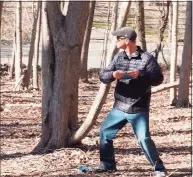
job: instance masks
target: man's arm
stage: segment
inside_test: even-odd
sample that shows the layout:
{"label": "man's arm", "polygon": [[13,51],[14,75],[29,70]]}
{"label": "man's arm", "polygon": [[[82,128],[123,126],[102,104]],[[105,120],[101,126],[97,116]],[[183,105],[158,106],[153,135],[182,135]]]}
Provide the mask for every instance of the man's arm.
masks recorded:
{"label": "man's arm", "polygon": [[111,83],[112,82],[116,80],[116,79],[118,80],[127,74],[127,72],[126,71],[116,70],[116,66],[118,58],[118,54],[119,56],[118,52],[114,57],[113,59],[107,68],[101,70],[100,74],[99,75],[100,81],[104,83],[105,84]]}
{"label": "man's arm", "polygon": [[152,86],[156,86],[160,85],[163,81],[164,78],[160,67],[156,59],[152,56],[149,60],[147,65],[146,67],[146,71],[142,70],[139,71],[139,77],[145,81],[143,82],[148,82],[145,84],[148,84]]}
{"label": "man's arm", "polygon": [[109,64],[107,68],[101,70],[99,74],[100,81],[104,83],[105,84],[107,84],[112,82],[116,79],[113,77],[113,72],[114,72],[116,68],[115,67],[115,61],[116,63],[115,59],[113,59],[110,64]]}

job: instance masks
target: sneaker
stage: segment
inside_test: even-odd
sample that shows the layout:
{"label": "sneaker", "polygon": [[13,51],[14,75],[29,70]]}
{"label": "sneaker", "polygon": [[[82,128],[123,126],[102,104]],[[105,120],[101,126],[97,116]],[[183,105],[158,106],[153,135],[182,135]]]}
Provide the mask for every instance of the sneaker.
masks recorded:
{"label": "sneaker", "polygon": [[101,165],[93,170],[95,173],[99,173],[108,172],[113,172],[117,171],[116,167],[110,167],[112,168],[107,167],[103,164],[101,164]]}
{"label": "sneaker", "polygon": [[155,171],[155,177],[166,177],[166,172],[164,171]]}

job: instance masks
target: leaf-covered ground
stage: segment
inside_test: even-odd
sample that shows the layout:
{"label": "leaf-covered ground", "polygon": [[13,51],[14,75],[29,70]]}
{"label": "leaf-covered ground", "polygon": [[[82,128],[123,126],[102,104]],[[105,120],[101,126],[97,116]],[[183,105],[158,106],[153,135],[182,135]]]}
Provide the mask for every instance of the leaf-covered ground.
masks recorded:
{"label": "leaf-covered ground", "polygon": [[[63,176],[76,177],[94,176],[103,177],[107,176],[126,177],[153,177],[152,168],[148,163],[137,142],[130,125],[125,126],[118,134],[114,142],[118,171],[114,173],[95,174],[91,172],[85,173],[78,171],[79,166],[86,165],[91,169],[99,164],[99,150],[98,146],[99,134],[99,128],[107,113],[111,108],[113,101],[113,87],[111,90],[93,129],[83,141],[81,146],[77,147],[55,150],[53,153],[40,155],[32,155],[30,153],[40,140],[41,132],[41,92],[23,92],[13,92],[14,80],[10,80],[7,75],[1,76],[1,100],[4,110],[1,114],[1,129],[0,133],[1,143],[1,176]],[[191,165],[191,108],[177,109],[169,105],[169,91],[163,91],[152,96],[150,119],[150,125],[151,135],[157,147],[161,157],[164,162],[170,177],[190,177],[192,168]],[[97,77],[90,78],[90,84],[80,83],[79,102],[79,123],[83,122],[95,97],[99,87],[100,83]],[[164,82],[168,82],[168,75],[166,71]]]}

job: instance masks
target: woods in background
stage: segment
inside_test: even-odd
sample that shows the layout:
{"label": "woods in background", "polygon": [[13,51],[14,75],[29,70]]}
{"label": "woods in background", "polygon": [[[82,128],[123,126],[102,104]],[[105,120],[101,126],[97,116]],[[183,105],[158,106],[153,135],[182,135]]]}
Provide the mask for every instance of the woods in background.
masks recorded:
{"label": "woods in background", "polygon": [[[108,8],[108,13],[100,12],[99,3],[94,1],[80,2],[54,2],[47,1],[43,2],[34,2],[30,8],[32,12],[30,28],[30,46],[27,65],[23,66],[23,55],[22,46],[24,34],[24,28],[22,18],[26,15],[27,3],[19,2],[11,2],[15,11],[13,23],[13,35],[12,42],[13,50],[10,63],[8,63],[10,79],[15,79],[14,91],[18,91],[22,89],[40,89],[42,92],[42,137],[40,142],[34,150],[34,152],[46,152],[57,148],[66,147],[72,144],[79,143],[87,134],[91,129],[105,101],[111,85],[101,84],[100,88],[92,105],[85,121],[79,128],[78,123],[78,90],[79,78],[84,82],[89,82],[88,77],[88,59],[89,47],[92,31],[97,24],[101,25],[100,28],[106,29],[105,55],[104,60],[104,66],[108,65],[113,55],[116,51],[115,38],[111,38],[110,32],[115,29],[130,25],[138,30],[139,44],[144,50],[147,50],[147,40],[150,36],[147,24],[145,4],[150,2],[110,2]],[[182,37],[184,45],[182,57],[178,55],[179,25],[179,2],[172,2],[168,1],[164,3],[151,2],[151,7],[160,13],[160,23],[156,31],[158,41],[154,51],[156,59],[158,59],[159,52],[163,52],[164,44],[171,32],[171,38],[172,42],[171,53],[169,64],[164,60],[165,64],[170,67],[170,83],[162,85],[158,88],[153,88],[155,93],[166,89],[170,89],[171,95],[170,94],[171,105],[179,107],[184,107],[191,106],[189,98],[191,81],[190,77],[192,58],[192,43],[191,39],[192,33],[192,2],[188,1],[186,4],[186,15],[184,19],[185,25],[185,29]],[[6,27],[2,19],[5,18],[4,11],[8,8],[9,2],[0,2],[0,24],[2,29]],[[177,80],[177,58],[181,58],[180,75],[180,80]],[[42,82],[39,86],[38,77],[40,58],[41,60],[41,78]],[[105,24],[96,21],[98,13],[102,13],[102,17]],[[131,24],[131,9],[133,3],[134,14],[134,23]],[[41,49],[42,55],[38,57]],[[109,21],[104,21],[106,17]],[[3,33],[0,38],[3,39]]]}

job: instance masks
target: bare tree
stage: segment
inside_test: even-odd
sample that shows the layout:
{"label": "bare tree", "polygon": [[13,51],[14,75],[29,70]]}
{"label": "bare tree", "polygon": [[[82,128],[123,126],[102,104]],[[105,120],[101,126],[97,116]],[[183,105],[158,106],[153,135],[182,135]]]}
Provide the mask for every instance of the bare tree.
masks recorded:
{"label": "bare tree", "polygon": [[41,15],[42,9],[41,5],[42,7],[42,2],[40,2],[42,1],[38,2],[38,12],[37,16],[38,16],[36,31],[35,40],[34,52],[33,67],[33,89],[39,89],[38,80],[38,71],[39,55],[39,48],[40,40],[41,24]]}
{"label": "bare tree", "polygon": [[[1,35],[1,25],[2,11],[3,5],[3,1],[0,1],[0,37]],[[0,112],[4,110],[1,106],[0,104]],[[1,45],[1,39],[0,41],[0,47]]]}
{"label": "bare tree", "polygon": [[[109,91],[111,84],[105,84],[101,83],[99,90],[92,105],[88,114],[84,122],[81,126],[75,133],[72,137],[71,139],[71,143],[79,143],[87,134],[91,129],[95,122],[105,101]],[[127,17],[128,16],[131,4],[131,1],[127,1],[129,2],[121,2],[121,11],[119,14],[118,22],[116,27],[112,26],[113,29],[122,27],[122,26],[126,25]],[[116,41],[115,36],[112,41],[112,43],[108,51],[107,56],[106,65],[108,65],[113,57],[116,51]]]}
{"label": "bare tree", "polygon": [[15,63],[16,46],[16,32],[14,32],[13,43],[12,55],[10,67],[9,76],[12,80],[14,77]]}
{"label": "bare tree", "polygon": [[38,11],[40,3],[40,2],[38,3],[37,1],[38,5],[38,6],[33,14],[34,14],[34,17],[32,31],[31,38],[30,47],[29,54],[28,63],[27,70],[24,80],[24,87],[26,87],[28,89],[30,81],[30,78],[32,70],[32,63],[34,55],[34,50],[36,35],[37,24],[38,18]]}
{"label": "bare tree", "polygon": [[116,28],[117,27],[118,13],[119,1],[116,1],[114,2],[113,3],[112,18],[111,22],[112,20],[111,28],[111,32],[113,32]]}
{"label": "bare tree", "polygon": [[81,67],[80,76],[81,80],[85,82],[88,82],[88,75],[87,68],[88,58],[88,54],[90,39],[92,27],[94,15],[94,13],[96,1],[90,1],[89,14],[89,15],[88,19],[85,33],[82,47],[81,56],[81,60],[80,69]]}
{"label": "bare tree", "polygon": [[[3,5],[3,1],[0,1],[0,28],[1,30],[1,25],[2,13]],[[1,35],[1,31],[0,29],[0,33]]]}
{"label": "bare tree", "polygon": [[186,23],[184,39],[184,44],[182,58],[182,63],[180,69],[180,81],[178,94],[177,107],[186,107],[190,106],[189,99],[189,94],[190,76],[191,67],[192,57],[192,2],[190,1],[188,1],[186,7]]}
{"label": "bare tree", "polygon": [[[16,86],[19,81],[21,76],[21,72],[22,58],[22,2],[20,1],[18,2],[16,2],[16,48],[15,65],[15,74]],[[19,86],[18,89],[19,91]]]}
{"label": "bare tree", "polygon": [[170,43],[172,39],[172,20],[173,14],[172,7],[172,3],[170,3],[169,10],[168,23],[168,42]]}
{"label": "bare tree", "polygon": [[[176,73],[177,57],[177,50],[178,46],[177,41],[178,23],[178,2],[176,1],[177,2],[172,2],[173,4],[173,18],[172,22],[173,20],[172,27],[172,51],[171,55],[170,70],[170,81],[172,84],[175,80],[176,82]],[[176,105],[177,95],[176,89],[175,87],[170,89],[170,104],[172,105]]]}
{"label": "bare tree", "polygon": [[[104,36],[103,45],[102,56],[101,63],[101,67],[99,68],[104,68],[106,64],[106,60],[107,50],[109,39],[110,21],[111,7],[111,2],[108,2],[108,6],[107,17],[107,23]],[[112,18],[111,22],[112,20],[115,24],[116,23],[115,20],[113,20],[115,16],[115,11],[116,5],[118,10],[118,1],[115,2],[114,3],[113,12],[111,18],[112,16]]]}
{"label": "bare tree", "polygon": [[[162,49],[163,50],[164,45],[162,44],[164,37],[164,33],[168,23],[169,9],[171,1],[167,1],[166,4],[167,2],[166,6],[166,10],[165,11],[164,4],[162,9],[163,10],[159,9],[160,13],[160,23],[159,32],[158,36],[159,35],[157,47],[155,50],[155,57],[157,61],[158,59],[159,53]],[[166,64],[168,63],[164,60]]]}
{"label": "bare tree", "polygon": [[69,138],[77,128],[78,106],[78,85],[80,65],[80,58],[82,45],[88,17],[89,2],[78,1],[80,2],[70,1],[69,3],[67,15],[63,17],[60,7],[60,3],[58,2],[44,1],[42,9],[42,29],[43,33],[42,66],[42,134],[41,140],[34,150],[34,152],[46,152],[54,150],[56,148],[67,147],[69,144]]}
{"label": "bare tree", "polygon": [[134,2],[136,3],[136,24],[137,28],[138,40],[142,49],[145,51],[147,50],[146,47],[145,32],[145,25],[144,10],[144,2],[142,1],[138,1]]}

